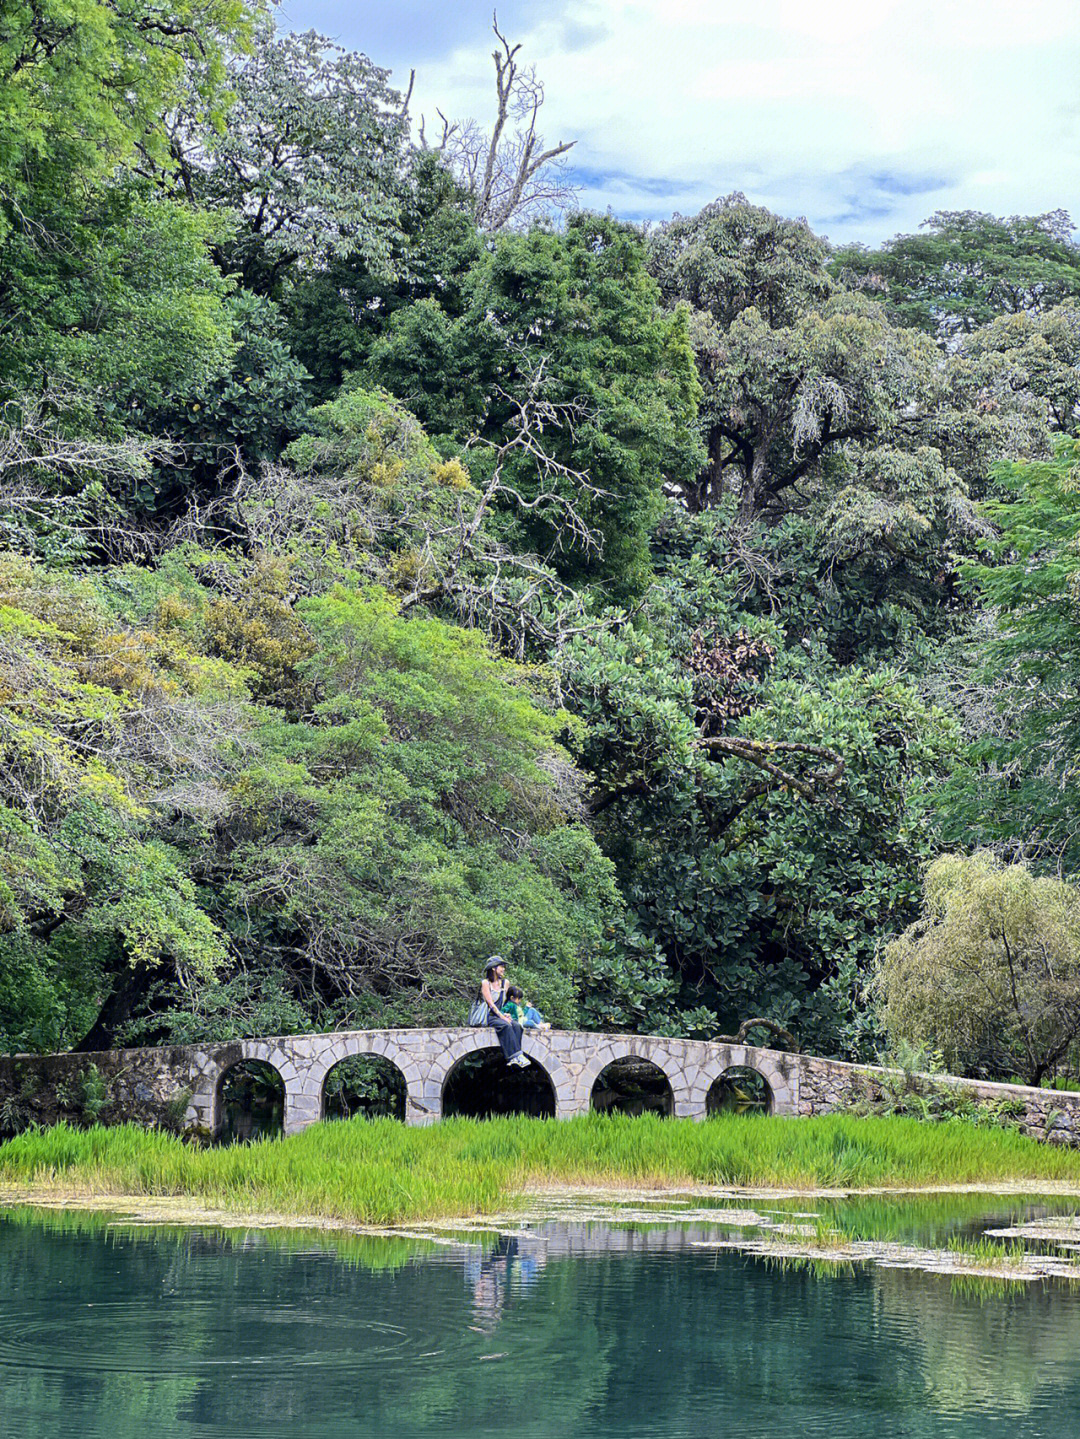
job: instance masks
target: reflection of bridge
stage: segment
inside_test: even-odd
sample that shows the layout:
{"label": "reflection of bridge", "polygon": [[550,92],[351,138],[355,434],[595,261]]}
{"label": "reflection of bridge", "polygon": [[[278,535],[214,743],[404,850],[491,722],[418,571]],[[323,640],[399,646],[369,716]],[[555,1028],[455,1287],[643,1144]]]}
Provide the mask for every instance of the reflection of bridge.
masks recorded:
{"label": "reflection of bridge", "polygon": [[[398,1071],[406,1094],[405,1117],[409,1124],[424,1125],[441,1119],[447,1083],[463,1058],[496,1047],[495,1034],[486,1028],[456,1028],[351,1031],[235,1041],[229,1043],[0,1058],[0,1103],[8,1098],[29,1110],[29,1117],[46,1122],[63,1112],[57,1096],[75,1091],[88,1063],[96,1064],[110,1096],[101,1118],[111,1123],[125,1118],[150,1123],[181,1117],[188,1128],[215,1132],[221,1127],[221,1079],[244,1061],[261,1061],[276,1070],[284,1089],[284,1132],[297,1133],[323,1117],[326,1080],[334,1066],[353,1056],[377,1056]],[[525,1036],[524,1051],[551,1088],[556,1118],[568,1118],[589,1111],[601,1072],[621,1058],[654,1065],[670,1086],[672,1111],[677,1117],[704,1118],[711,1087],[731,1069],[753,1069],[768,1084],[773,1114],[806,1115],[844,1108],[878,1090],[883,1071],[836,1061],[742,1045],[677,1038],[555,1031]],[[977,1101],[1020,1100],[1031,1132],[1080,1139],[1080,1094],[938,1077],[942,1083],[964,1086]]]}

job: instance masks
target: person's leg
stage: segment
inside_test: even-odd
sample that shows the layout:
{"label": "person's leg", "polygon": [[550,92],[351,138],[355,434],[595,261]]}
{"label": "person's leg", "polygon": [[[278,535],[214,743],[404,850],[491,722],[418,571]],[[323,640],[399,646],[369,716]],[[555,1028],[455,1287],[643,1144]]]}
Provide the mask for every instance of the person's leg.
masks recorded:
{"label": "person's leg", "polygon": [[508,1026],[509,1035],[503,1047],[508,1060],[521,1057],[522,1037],[522,1026],[515,1021],[511,1021]]}
{"label": "person's leg", "polygon": [[543,1022],[542,1016],[538,1010],[532,1006],[528,1006],[526,1010],[525,1019],[524,1023],[526,1027],[538,1028]]}
{"label": "person's leg", "polygon": [[507,1060],[514,1058],[521,1051],[521,1027],[504,1016],[497,1018],[489,1014],[488,1024],[496,1030],[500,1045]]}

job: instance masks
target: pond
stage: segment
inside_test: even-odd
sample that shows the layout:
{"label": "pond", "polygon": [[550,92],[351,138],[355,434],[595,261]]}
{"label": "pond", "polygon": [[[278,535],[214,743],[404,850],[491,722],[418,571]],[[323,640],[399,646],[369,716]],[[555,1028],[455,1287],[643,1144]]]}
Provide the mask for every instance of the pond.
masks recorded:
{"label": "pond", "polygon": [[[569,1213],[482,1233],[438,1232],[415,1238],[135,1226],[96,1215],[0,1209],[0,1432],[8,1439],[215,1439],[304,1435],[308,1439],[515,1434],[545,1439],[736,1439],[872,1439],[1073,1439],[1080,1430],[1080,1289],[1060,1280],[1002,1283],[868,1264],[794,1264],[708,1244],[741,1231],[713,1226],[699,1207],[691,1224],[640,1211],[631,1221]],[[950,1214],[941,1202],[919,1211],[873,1201],[885,1230],[925,1243],[965,1236],[1055,1207],[969,1197]],[[769,1213],[798,1220],[793,1204]]]}

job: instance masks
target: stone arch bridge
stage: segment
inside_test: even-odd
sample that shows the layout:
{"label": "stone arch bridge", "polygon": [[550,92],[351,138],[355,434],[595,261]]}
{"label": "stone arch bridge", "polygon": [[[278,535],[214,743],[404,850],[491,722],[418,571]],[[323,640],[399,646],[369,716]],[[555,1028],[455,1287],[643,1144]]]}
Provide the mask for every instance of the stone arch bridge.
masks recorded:
{"label": "stone arch bridge", "polygon": [[[216,1098],[222,1073],[240,1058],[260,1060],[276,1070],[284,1083],[286,1133],[295,1133],[322,1118],[325,1078],[340,1060],[359,1055],[374,1055],[386,1060],[399,1071],[405,1083],[407,1124],[424,1125],[441,1119],[445,1086],[456,1064],[471,1054],[499,1047],[494,1031],[480,1027],[346,1032],[268,1040],[243,1041],[238,1045],[206,1047],[192,1052],[193,1093],[188,1115],[191,1124],[212,1130],[217,1126]],[[675,1116],[705,1117],[707,1093],[715,1080],[732,1067],[753,1068],[769,1085],[773,1113],[798,1113],[798,1064],[793,1056],[767,1050],[684,1040],[557,1031],[523,1036],[523,1052],[546,1076],[554,1095],[556,1119],[589,1112],[594,1085],[607,1066],[625,1057],[647,1061],[660,1070],[670,1085]]]}
{"label": "stone arch bridge", "polygon": [[[335,1065],[352,1056],[377,1055],[398,1070],[404,1082],[406,1123],[423,1126],[440,1120],[447,1081],[462,1058],[497,1046],[496,1034],[485,1028],[458,1027],[334,1032],[199,1045],[0,1058],[0,1106],[22,1105],[26,1117],[47,1122],[61,1114],[92,1063],[105,1081],[108,1100],[100,1115],[103,1121],[167,1122],[214,1135],[222,1125],[221,1081],[232,1067],[256,1059],[276,1069],[284,1090],[284,1133],[296,1133],[323,1118],[326,1078]],[[651,1063],[667,1078],[675,1116],[704,1119],[710,1087],[731,1069],[754,1069],[767,1083],[774,1115],[810,1115],[848,1107],[878,1092],[885,1071],[812,1056],[721,1042],[570,1031],[554,1031],[524,1036],[523,1051],[551,1084],[556,1118],[565,1119],[590,1111],[596,1082],[608,1065],[626,1057]],[[941,1082],[963,1086],[977,1101],[1022,1100],[1029,1130],[1063,1139],[1080,1138],[1080,1094],[938,1077]]]}

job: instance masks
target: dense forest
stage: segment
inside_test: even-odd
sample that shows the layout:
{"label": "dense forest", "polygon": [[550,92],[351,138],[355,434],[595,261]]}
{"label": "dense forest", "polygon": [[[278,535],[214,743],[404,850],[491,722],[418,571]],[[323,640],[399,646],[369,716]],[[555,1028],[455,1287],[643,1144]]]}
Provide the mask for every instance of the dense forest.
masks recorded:
{"label": "dense forest", "polygon": [[496,950],[556,1025],[712,1036],[760,1015],[818,1052],[868,1058],[902,1042],[927,1045],[962,1071],[1039,1078],[1071,1065],[1080,1018],[1080,567],[1080,255],[1069,217],[941,213],[876,250],[839,246],[736,195],[648,228],[574,208],[564,143],[544,147],[541,85],[516,48],[496,36],[493,122],[423,124],[377,64],[233,0],[182,0],[163,13],[147,0],[9,0],[0,29],[0,1050],[83,1048],[374,1025],[461,1022],[482,958]]}

